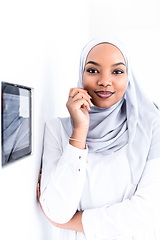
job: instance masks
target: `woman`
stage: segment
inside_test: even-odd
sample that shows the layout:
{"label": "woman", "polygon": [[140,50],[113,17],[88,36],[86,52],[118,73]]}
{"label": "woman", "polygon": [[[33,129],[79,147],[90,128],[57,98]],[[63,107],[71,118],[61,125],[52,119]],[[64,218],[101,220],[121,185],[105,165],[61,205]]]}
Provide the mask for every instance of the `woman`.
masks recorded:
{"label": "woman", "polygon": [[83,50],[81,55],[78,87],[70,90],[67,107],[70,114],[69,118],[51,120],[46,123],[44,144],[43,163],[41,185],[41,195],[38,184],[38,195],[42,210],[54,226],[61,228],[60,239],[66,240],[83,239],[91,240],[95,239],[134,240],[160,239],[158,231],[160,216],[160,122],[160,113],[142,92],[135,80],[125,48],[118,40],[104,37],[95,39],[88,43]]}

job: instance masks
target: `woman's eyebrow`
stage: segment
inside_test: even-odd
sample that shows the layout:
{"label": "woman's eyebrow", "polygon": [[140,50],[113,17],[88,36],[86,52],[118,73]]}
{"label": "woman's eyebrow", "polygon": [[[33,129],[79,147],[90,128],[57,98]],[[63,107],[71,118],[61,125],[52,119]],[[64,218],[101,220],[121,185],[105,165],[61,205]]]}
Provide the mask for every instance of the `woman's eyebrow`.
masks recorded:
{"label": "woman's eyebrow", "polygon": [[111,66],[115,66],[122,65],[126,66],[125,63],[121,62],[114,64]]}
{"label": "woman's eyebrow", "polygon": [[100,64],[97,64],[99,63],[92,61],[90,61],[86,63],[86,65],[89,64],[93,64],[97,66],[100,66]]}
{"label": "woman's eyebrow", "polygon": [[[96,62],[92,61],[90,61],[86,63],[86,65],[89,64],[93,64],[97,66],[100,66],[100,64]],[[123,65],[126,66],[125,63],[121,62],[119,62],[112,65],[113,66]]]}

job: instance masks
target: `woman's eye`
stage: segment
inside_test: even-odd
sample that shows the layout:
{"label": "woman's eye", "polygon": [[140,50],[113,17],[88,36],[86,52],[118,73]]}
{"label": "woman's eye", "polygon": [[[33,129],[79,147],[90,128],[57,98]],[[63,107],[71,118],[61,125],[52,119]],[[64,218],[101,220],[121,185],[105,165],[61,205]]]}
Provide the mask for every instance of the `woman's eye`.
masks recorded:
{"label": "woman's eye", "polygon": [[121,74],[125,72],[122,70],[114,70],[113,73],[116,74]]}
{"label": "woman's eye", "polygon": [[87,72],[90,73],[99,73],[99,71],[98,70],[89,68],[88,70],[87,68]]}

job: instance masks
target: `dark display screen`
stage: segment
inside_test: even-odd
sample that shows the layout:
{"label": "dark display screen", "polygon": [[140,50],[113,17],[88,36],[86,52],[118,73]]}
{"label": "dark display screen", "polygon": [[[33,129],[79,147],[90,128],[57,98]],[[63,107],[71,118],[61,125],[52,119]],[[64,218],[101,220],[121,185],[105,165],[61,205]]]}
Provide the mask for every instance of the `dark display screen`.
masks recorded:
{"label": "dark display screen", "polygon": [[2,82],[1,85],[2,96],[1,105],[1,127],[2,159],[2,166],[14,161],[27,155],[32,153],[31,152],[31,102],[32,92],[31,88],[26,87],[18,85],[6,83],[7,82]]}

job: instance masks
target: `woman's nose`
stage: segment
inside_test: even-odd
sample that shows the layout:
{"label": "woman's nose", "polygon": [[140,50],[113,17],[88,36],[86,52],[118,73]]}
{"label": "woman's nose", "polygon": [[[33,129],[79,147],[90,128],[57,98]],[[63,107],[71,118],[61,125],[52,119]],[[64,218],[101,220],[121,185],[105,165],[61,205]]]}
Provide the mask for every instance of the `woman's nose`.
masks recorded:
{"label": "woman's nose", "polygon": [[97,85],[106,87],[112,85],[111,75],[110,77],[108,74],[104,74],[99,78],[98,83],[99,84]]}

